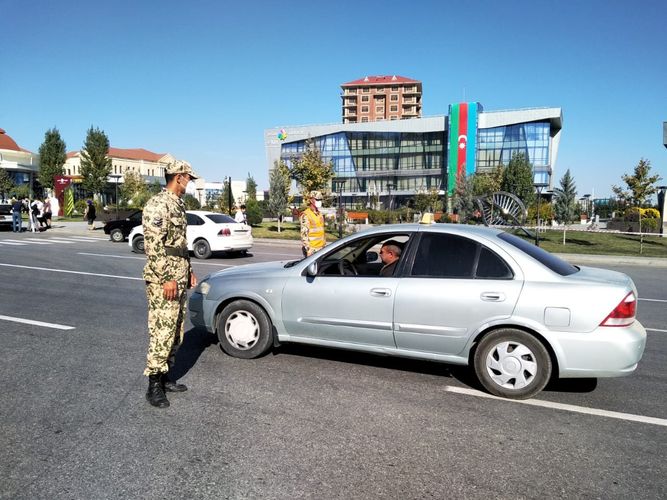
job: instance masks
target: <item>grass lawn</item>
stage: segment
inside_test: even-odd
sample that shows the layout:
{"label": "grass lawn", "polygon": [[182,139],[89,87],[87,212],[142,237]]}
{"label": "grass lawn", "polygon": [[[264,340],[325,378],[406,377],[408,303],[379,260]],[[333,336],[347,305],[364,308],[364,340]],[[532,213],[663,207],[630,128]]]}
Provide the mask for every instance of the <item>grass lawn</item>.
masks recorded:
{"label": "grass lawn", "polygon": [[[540,246],[549,252],[558,253],[573,253],[603,255],[618,255],[656,257],[667,258],[667,237],[653,236],[644,236],[642,252],[640,254],[640,237],[637,235],[584,231],[566,231],[566,242],[563,246],[563,232],[558,230],[549,230],[540,234]],[[300,240],[300,229],[298,223],[281,223],[281,232],[278,232],[278,222],[265,222],[260,225],[253,227],[253,237],[258,238],[270,238]],[[337,233],[327,232],[327,241],[337,241]],[[530,241],[534,241],[534,237],[528,239],[522,231],[517,231],[516,234],[526,238]]]}

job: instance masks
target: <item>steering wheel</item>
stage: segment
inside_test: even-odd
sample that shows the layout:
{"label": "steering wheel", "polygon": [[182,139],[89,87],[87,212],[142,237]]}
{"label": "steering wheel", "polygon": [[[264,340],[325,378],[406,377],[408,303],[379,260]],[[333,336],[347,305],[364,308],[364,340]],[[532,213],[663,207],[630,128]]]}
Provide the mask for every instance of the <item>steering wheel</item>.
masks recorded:
{"label": "steering wheel", "polygon": [[358,272],[356,268],[353,263],[345,259],[341,259],[338,264],[338,268],[341,276],[348,276],[352,275],[357,276]]}

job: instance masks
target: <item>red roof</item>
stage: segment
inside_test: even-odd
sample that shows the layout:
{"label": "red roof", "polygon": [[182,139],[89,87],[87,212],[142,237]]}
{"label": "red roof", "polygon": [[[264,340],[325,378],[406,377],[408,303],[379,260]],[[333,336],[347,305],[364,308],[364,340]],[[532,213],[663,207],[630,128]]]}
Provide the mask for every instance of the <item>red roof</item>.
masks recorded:
{"label": "red roof", "polygon": [[[108,156],[114,158],[119,158],[135,160],[141,160],[153,162],[157,162],[167,154],[165,153],[155,153],[142,148],[126,149],[110,147],[108,152]],[[67,152],[67,158],[75,157],[79,155],[79,151]]]}
{"label": "red roof", "polygon": [[11,137],[7,135],[4,129],[0,128],[0,149],[17,151],[21,151],[21,149],[15,141]]}
{"label": "red roof", "polygon": [[364,78],[345,83],[340,86],[348,86],[371,85],[387,85],[401,83],[421,83],[420,81],[408,78],[398,75],[390,75],[386,76],[367,76]]}

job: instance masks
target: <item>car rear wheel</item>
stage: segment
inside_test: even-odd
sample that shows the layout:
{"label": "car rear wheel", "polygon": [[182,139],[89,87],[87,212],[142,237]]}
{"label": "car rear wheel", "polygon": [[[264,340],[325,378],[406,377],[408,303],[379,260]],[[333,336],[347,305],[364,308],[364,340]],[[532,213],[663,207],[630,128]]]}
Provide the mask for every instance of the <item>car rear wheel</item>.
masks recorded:
{"label": "car rear wheel", "polygon": [[230,356],[246,359],[256,358],[266,353],[272,345],[271,324],[269,317],[261,307],[252,302],[244,300],[238,300],[227,305],[219,316],[216,330],[222,350]]}
{"label": "car rear wheel", "polygon": [[535,337],[521,330],[509,329],[499,329],[485,336],[478,345],[474,358],[474,367],[477,377],[482,385],[491,393],[497,396],[514,399],[527,399],[539,393],[548,383],[552,370],[552,363],[549,354],[543,344]]}
{"label": "car rear wheel", "polygon": [[144,253],[144,237],[142,236],[135,236],[132,241],[132,248],[133,252],[138,253]]}
{"label": "car rear wheel", "polygon": [[125,237],[120,229],[113,229],[110,233],[110,237],[111,241],[116,242],[116,243],[124,241]]}
{"label": "car rear wheel", "polygon": [[200,239],[194,243],[193,252],[195,257],[201,259],[207,259],[211,256],[212,252],[211,251],[210,246],[206,240]]}

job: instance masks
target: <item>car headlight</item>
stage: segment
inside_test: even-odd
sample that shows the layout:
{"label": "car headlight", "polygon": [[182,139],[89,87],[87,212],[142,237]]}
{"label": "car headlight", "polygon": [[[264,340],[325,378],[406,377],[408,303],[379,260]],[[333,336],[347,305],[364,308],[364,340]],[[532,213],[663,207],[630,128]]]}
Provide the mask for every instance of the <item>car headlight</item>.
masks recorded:
{"label": "car headlight", "polygon": [[203,281],[198,284],[196,289],[195,291],[205,296],[209,293],[210,289],[211,288],[209,283],[205,281]]}

